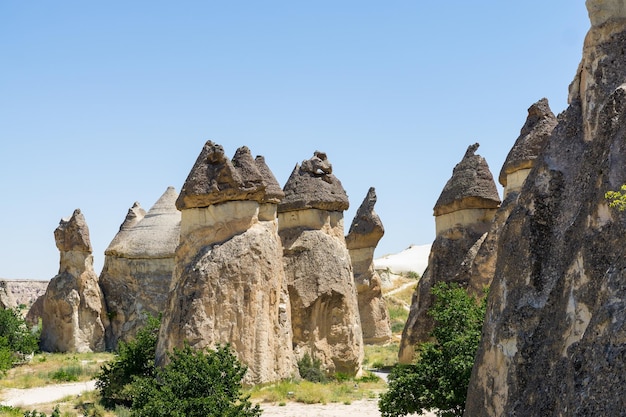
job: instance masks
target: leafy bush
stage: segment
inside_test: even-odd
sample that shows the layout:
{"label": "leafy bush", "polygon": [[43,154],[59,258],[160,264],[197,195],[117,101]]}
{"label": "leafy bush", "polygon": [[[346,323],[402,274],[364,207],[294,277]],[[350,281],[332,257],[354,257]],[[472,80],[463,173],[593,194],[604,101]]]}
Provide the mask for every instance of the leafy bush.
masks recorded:
{"label": "leafy bush", "polygon": [[39,333],[30,331],[27,326],[23,317],[18,309],[0,309],[0,371],[5,371],[22,361],[28,355],[38,351]]}
{"label": "leafy bush", "polygon": [[626,210],[626,184],[622,184],[619,191],[609,191],[605,193],[605,197],[609,202],[609,206],[617,209],[620,211]]}
{"label": "leafy bush", "polygon": [[71,382],[78,381],[80,376],[83,374],[83,368],[78,364],[67,366],[50,373],[50,378],[57,382]]}
{"label": "leafy bush", "polygon": [[311,382],[319,382],[323,383],[329,381],[324,371],[321,366],[321,361],[318,359],[312,359],[308,352],[306,353],[301,360],[297,363],[298,365],[300,376],[304,379]]}
{"label": "leafy bush", "polygon": [[479,343],[486,305],[486,297],[478,301],[457,285],[441,283],[435,286],[432,291],[435,298],[435,302],[429,313],[435,320],[435,325],[431,335],[434,341],[420,344],[417,348],[417,359],[412,365],[397,365],[389,375],[389,391],[381,395],[379,407],[383,417],[394,417],[436,409],[439,416],[463,416],[467,390],[477,348]]}
{"label": "leafy bush", "polygon": [[154,317],[149,317],[146,326],[138,331],[135,339],[127,343],[120,342],[118,348],[118,357],[113,361],[102,366],[101,371],[97,376],[96,387],[100,392],[103,404],[111,408],[117,405],[132,406],[132,399],[126,390],[135,377],[153,377],[155,373],[155,366],[154,362],[158,332],[160,324],[160,320]]}
{"label": "leafy bush", "polygon": [[[27,411],[23,413],[23,417],[47,417],[46,413],[40,412],[36,411],[38,410],[33,410],[31,411]],[[53,410],[53,411],[50,415],[50,417],[60,417],[61,415],[58,404]]]}
{"label": "leafy bush", "polygon": [[133,401],[131,415],[137,417],[167,417],[171,416],[204,417],[226,416],[231,417],[259,417],[262,411],[258,405],[253,406],[248,397],[243,395],[241,382],[247,370],[230,351],[230,345],[218,346],[215,351],[193,350],[187,343],[182,349],[175,349],[169,355],[170,363],[157,370],[154,377],[136,378],[130,388]]}

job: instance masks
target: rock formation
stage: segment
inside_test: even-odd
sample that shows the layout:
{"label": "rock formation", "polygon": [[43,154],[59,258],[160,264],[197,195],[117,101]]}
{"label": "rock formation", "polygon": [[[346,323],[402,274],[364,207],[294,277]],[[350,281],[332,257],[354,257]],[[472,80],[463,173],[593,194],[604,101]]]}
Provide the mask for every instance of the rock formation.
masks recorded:
{"label": "rock formation", "polygon": [[43,299],[43,308],[41,346],[44,351],[57,352],[80,352],[101,351],[105,350],[105,329],[109,324],[101,290],[98,284],[98,278],[93,268],[93,259],[88,227],[81,212],[78,208],[69,219],[62,219],[54,233],[57,247],[60,252],[60,264],[59,273],[50,281]]}
{"label": "rock formation", "polygon": [[332,173],[332,166],[323,152],[315,152],[314,157],[296,166],[284,187],[285,197],[278,207],[279,231],[284,249],[284,261],[291,303],[294,348],[297,357],[301,358],[307,353],[313,358],[321,361],[323,367],[330,373],[340,372],[353,375],[360,374],[363,355],[363,340],[357,298],[349,253],[344,239],[343,213],[348,207],[348,198],[340,182]]}
{"label": "rock formation", "polygon": [[13,294],[10,290],[8,284],[7,280],[0,280],[0,309],[10,309],[14,308],[18,306],[18,304]]}
{"label": "rock formation", "polygon": [[604,192],[617,189],[626,181],[626,147],[624,143],[624,127],[626,123],[626,60],[623,53],[626,40],[626,8],[622,0],[586,0],[592,26],[585,40],[582,62],[570,87],[569,106],[558,118],[558,124],[528,177],[519,196],[517,207],[512,211],[502,230],[498,245],[498,255],[482,337],[468,392],[465,416],[613,416],[624,415],[626,399],[623,394],[626,383],[626,259],[624,252],[626,229],[626,214],[607,207]]}
{"label": "rock formation", "polygon": [[409,363],[413,360],[415,344],[428,340],[433,324],[428,312],[434,300],[430,289],[439,282],[456,282],[466,287],[472,285],[467,281],[459,279],[457,275],[477,252],[485,238],[500,201],[493,177],[484,158],[475,154],[478,144],[469,146],[461,162],[454,168],[452,176],[445,186],[434,208],[437,236],[431,248],[428,267],[424,273],[413,296],[411,308],[402,336],[399,354],[399,360],[403,363]]}
{"label": "rock formation", "polygon": [[147,213],[137,203],[130,209],[119,231],[105,252],[105,262],[100,277],[100,285],[104,294],[111,323],[111,330],[107,338],[107,348],[116,349],[119,340],[127,341],[135,336],[136,332],[145,325],[148,316],[157,316],[164,311],[167,305],[167,298],[175,264],[174,256],[179,240],[181,215],[174,205],[178,195],[173,187],[169,187]]}
{"label": "rock formation", "polygon": [[552,132],[557,124],[557,120],[550,108],[547,99],[543,98],[531,106],[528,110],[528,115],[525,123],[521,130],[520,134],[508,155],[500,172],[499,181],[504,187],[504,199],[511,192],[520,190],[534,163],[539,153],[544,146]]}
{"label": "rock formation", "polygon": [[230,343],[239,359],[249,367],[244,382],[259,383],[274,381],[296,375],[297,370],[292,348],[290,308],[282,260],[282,251],[276,215],[277,205],[283,195],[280,187],[262,157],[253,159],[247,147],[239,148],[231,161],[225,155],[222,147],[209,141],[205,144],[182,189],[175,206],[181,211],[180,244],[176,251],[176,264],[167,308],[164,313],[157,348],[157,360],[162,363],[166,360],[166,353],[175,347],[181,347],[186,340],[194,348],[212,347],[218,344]]}
{"label": "rock formation", "polygon": [[382,283],[379,274],[375,271],[373,259],[375,248],[385,232],[379,216],[375,213],[374,208],[377,199],[375,189],[371,187],[359,208],[351,225],[349,233],[346,237],[346,244],[350,255],[358,298],[358,303],[364,343],[369,344],[384,344],[391,340],[392,334],[387,307],[382,295]]}

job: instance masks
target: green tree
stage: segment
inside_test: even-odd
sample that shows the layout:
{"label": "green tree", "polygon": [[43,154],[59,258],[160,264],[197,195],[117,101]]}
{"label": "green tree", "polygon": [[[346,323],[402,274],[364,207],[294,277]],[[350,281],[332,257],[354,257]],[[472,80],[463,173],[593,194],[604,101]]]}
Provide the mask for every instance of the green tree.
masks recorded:
{"label": "green tree", "polygon": [[435,325],[431,334],[432,341],[420,344],[416,349],[417,357],[415,363],[408,365],[397,365],[389,375],[389,390],[380,396],[379,407],[383,417],[395,417],[415,413],[423,413],[427,411],[435,411],[440,417],[463,416],[468,385],[481,334],[486,305],[486,297],[479,301],[469,295],[467,291],[457,285],[441,283],[431,289],[436,301],[428,313],[435,319]]}
{"label": "green tree", "polygon": [[229,345],[217,347],[216,351],[194,350],[186,343],[182,349],[175,349],[169,356],[170,362],[164,368],[158,368],[155,378],[137,378],[130,388],[133,396],[132,417],[260,417],[261,411],[258,405],[253,406],[248,396],[242,395],[242,379],[247,370],[231,352]]}
{"label": "green tree", "polygon": [[38,351],[39,333],[30,330],[26,324],[24,319],[18,309],[0,309],[0,371],[4,372],[23,360],[25,356]]}
{"label": "green tree", "polygon": [[117,405],[132,406],[132,400],[127,389],[135,377],[153,377],[155,373],[155,365],[154,361],[160,320],[154,317],[148,317],[145,327],[139,330],[134,340],[127,343],[120,342],[118,348],[118,354],[115,360],[102,366],[101,370],[97,377],[96,387],[100,392],[103,404],[107,407],[113,407]]}
{"label": "green tree", "polygon": [[609,191],[605,193],[605,197],[609,202],[609,206],[617,209],[620,211],[626,210],[626,184],[621,186],[620,191]]}

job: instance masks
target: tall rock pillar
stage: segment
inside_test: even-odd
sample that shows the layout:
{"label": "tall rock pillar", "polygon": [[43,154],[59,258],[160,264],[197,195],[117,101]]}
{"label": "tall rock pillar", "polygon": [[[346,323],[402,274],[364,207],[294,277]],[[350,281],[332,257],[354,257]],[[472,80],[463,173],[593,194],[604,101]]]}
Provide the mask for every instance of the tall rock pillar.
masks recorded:
{"label": "tall rock pillar", "polygon": [[180,243],[176,251],[176,263],[167,307],[164,313],[157,346],[157,360],[161,363],[167,360],[166,353],[176,347],[182,347],[185,340],[194,348],[213,347],[218,344],[230,343],[239,358],[249,368],[244,379],[245,383],[261,383],[279,380],[297,374],[292,347],[290,312],[276,213],[278,203],[284,194],[262,157],[252,158],[247,147],[239,148],[232,161],[226,157],[222,147],[209,141],[204,146],[184,185],[175,205],[181,212]]}
{"label": "tall rock pillar", "polygon": [[285,197],[279,205],[279,232],[284,248],[284,260],[292,311],[293,341],[297,357],[301,358],[307,353],[316,360],[320,360],[327,372],[332,373],[340,372],[356,376],[360,373],[363,356],[363,339],[356,292],[349,253],[345,242],[343,222],[343,212],[349,205],[347,196],[340,182],[332,173],[332,166],[323,152],[315,152],[314,157],[296,166],[284,187]]}
{"label": "tall rock pillar", "polygon": [[167,299],[175,264],[175,250],[179,242],[181,213],[176,209],[175,204],[178,194],[173,187],[169,187],[147,213],[137,203],[130,209],[119,231],[106,250],[104,266],[100,276],[100,285],[103,291],[111,322],[111,331],[107,339],[107,347],[115,350],[120,340],[127,341],[135,336],[137,331],[145,325],[148,316],[157,316],[164,311],[167,305]]}
{"label": "tall rock pillar", "polygon": [[626,3],[622,0],[586,0],[591,26],[584,43],[582,60],[575,79],[570,86],[569,106],[558,118],[558,123],[525,182],[516,207],[511,213],[502,230],[495,273],[489,296],[483,333],[468,391],[465,416],[622,416],[626,407],[624,389],[626,382],[626,214],[608,207],[604,194],[626,183],[626,145],[624,139],[626,120]]}
{"label": "tall rock pillar", "polygon": [[500,200],[493,177],[484,158],[475,153],[479,144],[469,146],[461,162],[455,166],[452,176],[445,186],[434,208],[437,236],[431,248],[428,267],[421,278],[412,299],[411,309],[402,336],[399,354],[400,363],[409,363],[413,360],[415,344],[427,341],[433,326],[433,321],[428,312],[434,300],[430,290],[439,282],[456,282],[466,287],[470,283],[456,279],[457,275],[468,261],[476,254],[490,227],[491,222],[500,204]]}
{"label": "tall rock pillar", "polygon": [[62,219],[54,233],[56,245],[60,252],[60,264],[59,273],[50,281],[43,299],[41,346],[44,351],[55,352],[80,352],[103,351],[105,347],[105,331],[109,323],[102,293],[98,284],[98,277],[93,268],[93,258],[88,227],[81,212],[78,208],[69,219]]}
{"label": "tall rock pillar", "polygon": [[371,187],[357,212],[346,237],[346,244],[350,255],[357,292],[359,309],[364,343],[369,344],[383,344],[391,341],[392,334],[388,310],[382,294],[382,283],[379,274],[375,271],[373,261],[375,248],[384,234],[384,230],[382,222],[374,210],[374,206],[377,200],[375,189]]}

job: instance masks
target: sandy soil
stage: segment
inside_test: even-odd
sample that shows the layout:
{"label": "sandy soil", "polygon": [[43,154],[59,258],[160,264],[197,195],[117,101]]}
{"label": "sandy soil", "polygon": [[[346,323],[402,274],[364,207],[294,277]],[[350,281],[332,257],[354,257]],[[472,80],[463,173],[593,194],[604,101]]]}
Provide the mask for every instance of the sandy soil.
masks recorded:
{"label": "sandy soil", "polygon": [[[342,404],[329,404],[325,405],[317,404],[307,405],[299,403],[288,403],[283,406],[271,404],[260,404],[263,411],[262,417],[347,417],[351,416],[368,417],[380,417],[376,400],[361,400],[348,405]],[[2,398],[1,405],[20,406],[26,407],[41,404],[52,403],[68,396],[77,395],[83,392],[95,390],[95,381],[55,385],[28,389],[5,389],[0,394]],[[421,417],[435,417],[433,413],[427,413]]]}

